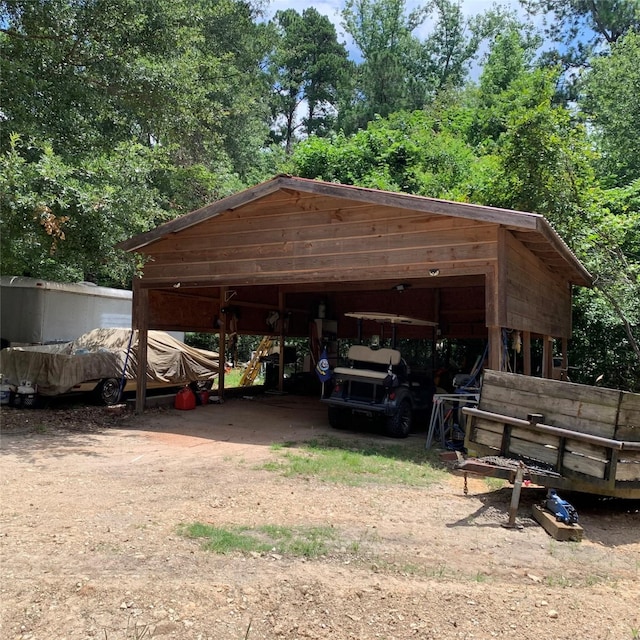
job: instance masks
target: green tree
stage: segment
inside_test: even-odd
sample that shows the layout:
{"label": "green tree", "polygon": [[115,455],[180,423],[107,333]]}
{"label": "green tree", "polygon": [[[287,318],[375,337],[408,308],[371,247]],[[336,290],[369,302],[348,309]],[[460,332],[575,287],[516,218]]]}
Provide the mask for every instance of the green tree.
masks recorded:
{"label": "green tree", "polygon": [[[338,123],[348,133],[363,127],[376,116],[385,117],[396,111],[420,109],[432,102],[441,91],[462,87],[473,61],[478,57],[481,45],[514,20],[511,15],[495,8],[480,15],[468,18],[463,15],[460,5],[453,0],[432,0],[407,14],[405,0],[347,0],[342,13],[345,30],[351,35],[362,56],[362,62],[358,67],[350,95],[343,96]],[[423,41],[414,34],[427,19],[432,26]]]}
{"label": "green tree", "polygon": [[395,113],[387,119],[377,118],[362,130],[351,136],[342,134],[324,139],[313,137],[300,143],[293,153],[290,170],[301,177],[316,178],[367,187],[438,197],[464,199],[467,178],[475,159],[471,149],[462,138],[443,129],[438,118],[423,111]]}
{"label": "green tree", "polygon": [[260,68],[269,44],[267,25],[258,23],[253,3],[228,0],[0,0],[0,68],[3,84],[0,141],[2,157],[2,273],[75,280],[92,280],[99,284],[124,283],[132,277],[131,259],[112,248],[116,242],[234,191],[274,173],[279,157],[262,146],[268,134],[267,76]]}
{"label": "green tree", "polygon": [[[483,43],[489,41],[510,27],[514,28],[519,27],[514,16],[497,6],[481,14],[465,18],[460,3],[453,0],[431,0],[425,7],[433,24],[431,31],[422,42],[420,54],[414,59],[421,65],[422,69],[416,69],[416,76],[423,77],[426,85],[432,94],[446,87],[461,87],[467,79],[471,65],[478,58],[480,49]],[[421,96],[422,100],[416,107],[425,105],[425,96]]]}
{"label": "green tree", "polygon": [[640,178],[626,187],[593,192],[593,200],[584,223],[576,233],[576,251],[585,265],[595,277],[595,286],[593,290],[579,292],[575,306],[574,337],[571,350],[578,356],[580,364],[579,375],[581,381],[592,383],[598,376],[603,376],[603,382],[610,386],[640,390],[640,278]]}
{"label": "green tree", "polygon": [[611,55],[593,58],[592,68],[586,76],[583,87],[584,93],[580,104],[588,115],[602,157],[598,165],[600,173],[607,184],[618,186],[624,186],[640,176],[640,32],[630,32],[611,46]]}
{"label": "green tree", "polygon": [[127,286],[133,274],[132,257],[123,255],[114,248],[114,244],[135,234],[147,230],[168,219],[168,213],[160,205],[161,199],[153,186],[154,173],[166,169],[166,154],[162,151],[149,149],[137,143],[123,143],[110,155],[100,153],[81,167],[71,166],[55,153],[50,145],[39,147],[24,142],[16,134],[10,139],[10,148],[0,156],[0,270],[3,274],[26,275],[64,281],[87,280],[106,285]]}
{"label": "green tree", "polygon": [[229,158],[240,173],[246,173],[252,165],[254,153],[246,142],[259,146],[266,135],[265,77],[259,66],[267,49],[266,28],[254,22],[257,14],[250,3],[226,0],[110,0],[33,2],[29,0],[0,0],[0,68],[4,87],[2,109],[5,118],[1,148],[8,148],[8,134],[15,131],[28,138],[51,142],[63,157],[77,157],[112,149],[117,144],[134,138],[143,145],[179,145],[176,162],[187,163]]}
{"label": "green tree", "polygon": [[577,47],[581,56],[590,52],[594,46],[603,41],[610,44],[615,42],[629,31],[640,27],[640,4],[635,0],[521,0],[521,3],[531,15],[542,15],[545,19],[546,35],[555,41],[565,45]]}
{"label": "green tree", "polygon": [[530,16],[543,16],[543,32],[546,38],[556,44],[555,48],[545,51],[540,58],[540,63],[545,66],[562,68],[563,75],[558,84],[557,97],[567,103],[576,99],[577,84],[583,71],[589,67],[589,59],[594,55],[599,55],[631,30],[640,31],[640,3],[636,0],[520,0]]}
{"label": "green tree", "polygon": [[[346,0],[342,13],[344,29],[350,34],[362,57],[362,62],[358,67],[353,92],[348,102],[341,105],[340,122],[342,129],[353,131],[363,127],[377,115],[387,117],[390,113],[410,107],[408,84],[420,82],[417,77],[411,77],[407,64],[419,48],[419,43],[412,33],[423,23],[427,16],[425,9],[417,9],[406,15],[406,0]],[[414,88],[414,93],[425,93]]]}
{"label": "green tree", "polygon": [[322,135],[333,129],[336,111],[338,88],[344,75],[352,65],[343,44],[338,43],[335,28],[328,18],[313,8],[303,10],[302,16],[293,9],[277,12],[273,22],[279,36],[269,64],[273,80],[272,115],[274,119],[273,131],[276,142],[284,142],[287,153],[291,151],[297,130],[303,130],[307,136],[313,133]]}
{"label": "green tree", "polygon": [[555,103],[554,96],[559,70],[532,68],[531,49],[517,31],[510,31],[496,39],[482,73],[477,92],[470,100],[471,117],[468,136],[484,163],[491,167],[491,173],[476,174],[470,193],[472,199],[484,204],[541,213],[548,217],[570,242],[576,226],[580,226],[582,213],[587,203],[585,196],[594,179],[590,161],[592,157],[584,127],[577,122],[567,108]]}

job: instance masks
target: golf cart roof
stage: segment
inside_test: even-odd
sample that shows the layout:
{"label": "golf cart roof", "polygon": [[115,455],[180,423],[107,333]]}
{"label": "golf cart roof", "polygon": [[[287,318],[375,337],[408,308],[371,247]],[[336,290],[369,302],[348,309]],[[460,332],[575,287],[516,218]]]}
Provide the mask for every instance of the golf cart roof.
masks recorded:
{"label": "golf cart roof", "polygon": [[386,313],[366,312],[347,312],[344,316],[364,320],[370,320],[382,323],[397,325],[430,326],[434,327],[438,325],[436,322],[399,315]]}

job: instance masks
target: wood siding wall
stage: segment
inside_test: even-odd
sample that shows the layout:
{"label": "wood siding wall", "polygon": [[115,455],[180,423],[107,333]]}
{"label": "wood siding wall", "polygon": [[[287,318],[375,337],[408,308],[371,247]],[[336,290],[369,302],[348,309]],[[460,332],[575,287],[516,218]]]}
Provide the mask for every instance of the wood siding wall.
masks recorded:
{"label": "wood siding wall", "polygon": [[481,274],[496,260],[497,225],[460,218],[438,216],[326,197],[302,198],[284,198],[282,194],[272,195],[234,211],[229,211],[153,243],[146,250],[153,258],[144,267],[144,279],[147,284],[175,284],[183,280],[193,284],[224,285],[309,283],[377,280],[402,275],[406,278],[425,276],[429,268],[438,268],[443,276]]}
{"label": "wood siding wall", "polygon": [[504,306],[504,313],[500,319],[500,326],[556,337],[569,337],[571,333],[571,288],[564,278],[553,273],[532,253],[519,242],[507,231],[503,231],[504,251],[499,270],[500,280],[501,302]]}

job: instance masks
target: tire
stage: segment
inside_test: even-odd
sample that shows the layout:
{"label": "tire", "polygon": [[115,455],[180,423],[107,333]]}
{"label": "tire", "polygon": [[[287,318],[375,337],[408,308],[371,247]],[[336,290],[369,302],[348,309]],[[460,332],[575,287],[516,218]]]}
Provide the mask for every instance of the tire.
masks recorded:
{"label": "tire", "polygon": [[328,420],[331,427],[337,429],[346,429],[349,425],[351,412],[350,411],[331,406],[328,406]]}
{"label": "tire", "polygon": [[97,400],[102,404],[110,406],[120,403],[122,398],[122,394],[120,390],[120,380],[113,378],[109,378],[101,381],[96,388],[95,392]]}
{"label": "tire", "polygon": [[407,400],[402,400],[398,406],[395,413],[387,418],[385,428],[387,435],[397,438],[405,438],[409,436],[412,425],[412,410],[410,402]]}

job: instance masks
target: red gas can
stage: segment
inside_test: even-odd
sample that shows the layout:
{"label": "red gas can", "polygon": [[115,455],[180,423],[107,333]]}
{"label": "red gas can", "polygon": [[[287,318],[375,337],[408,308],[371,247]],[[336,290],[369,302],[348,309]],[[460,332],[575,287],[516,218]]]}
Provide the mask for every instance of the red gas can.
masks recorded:
{"label": "red gas can", "polygon": [[188,410],[195,409],[196,403],[196,398],[194,393],[189,387],[184,387],[176,394],[175,403],[175,408],[181,410]]}

